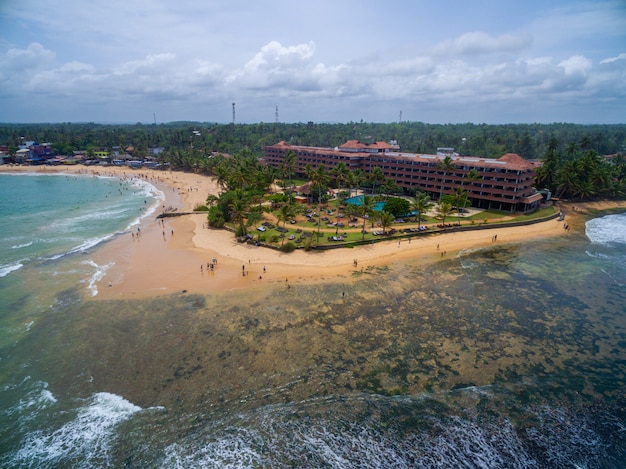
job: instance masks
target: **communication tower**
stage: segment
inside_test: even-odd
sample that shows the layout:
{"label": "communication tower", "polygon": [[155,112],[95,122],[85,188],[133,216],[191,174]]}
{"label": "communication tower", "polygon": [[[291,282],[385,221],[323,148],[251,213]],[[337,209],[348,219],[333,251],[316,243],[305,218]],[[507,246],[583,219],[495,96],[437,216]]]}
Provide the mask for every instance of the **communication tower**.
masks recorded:
{"label": "communication tower", "polygon": [[233,102],[232,105],[232,123],[235,124],[235,102]]}

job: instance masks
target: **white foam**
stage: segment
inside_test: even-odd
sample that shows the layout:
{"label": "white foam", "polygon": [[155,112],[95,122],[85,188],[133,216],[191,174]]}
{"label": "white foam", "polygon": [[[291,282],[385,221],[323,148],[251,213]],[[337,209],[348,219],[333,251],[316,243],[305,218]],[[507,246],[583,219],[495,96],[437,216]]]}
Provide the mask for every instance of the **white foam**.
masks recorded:
{"label": "white foam", "polygon": [[47,389],[48,383],[41,381],[36,381],[29,384],[29,390],[20,399],[16,406],[11,409],[9,413],[19,413],[22,423],[36,419],[40,413],[57,402],[57,400],[52,393]]}
{"label": "white foam", "polygon": [[592,243],[604,245],[613,244],[626,244],[626,214],[621,214],[617,215],[610,215],[590,220],[586,224],[586,234]]}
{"label": "white foam", "polygon": [[47,431],[41,430],[27,434],[20,448],[12,459],[12,463],[18,466],[39,467],[44,466],[48,467],[63,466],[66,461],[80,459],[82,467],[110,466],[110,443],[114,437],[115,427],[120,423],[130,418],[142,409],[117,395],[108,393],[96,393],[87,404],[79,409],[75,418],[55,430]]}
{"label": "white foam", "polygon": [[34,243],[31,241],[29,242],[17,245],[11,246],[11,249],[19,249],[30,246]]}
{"label": "white foam", "polygon": [[19,262],[15,262],[11,264],[0,265],[0,278],[4,277],[10,273],[19,269],[24,266],[23,265],[23,264]]}
{"label": "white foam", "polygon": [[92,297],[98,295],[97,283],[104,278],[107,270],[115,264],[111,262],[102,266],[99,265],[92,260],[83,261],[83,265],[87,265],[91,266],[95,268],[94,274],[87,280],[88,284],[88,288],[90,292]]}
{"label": "white foam", "polygon": [[139,186],[145,188],[145,197],[154,197],[154,201],[146,210],[143,214],[129,223],[125,230],[129,230],[134,227],[141,224],[141,221],[156,212],[156,211],[162,204],[165,199],[165,194],[160,190],[153,185],[145,181],[140,180]]}

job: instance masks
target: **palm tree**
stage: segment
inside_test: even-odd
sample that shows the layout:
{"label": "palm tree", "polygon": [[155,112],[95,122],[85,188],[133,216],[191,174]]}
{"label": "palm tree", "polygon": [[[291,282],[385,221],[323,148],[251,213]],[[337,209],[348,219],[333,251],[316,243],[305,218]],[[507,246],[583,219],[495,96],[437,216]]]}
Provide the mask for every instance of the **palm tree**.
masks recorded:
{"label": "palm tree", "polygon": [[241,235],[245,235],[246,231],[245,229],[244,222],[245,216],[248,209],[248,204],[242,192],[238,190],[235,199],[229,204],[229,208],[232,222],[240,224],[240,231]]}
{"label": "palm tree", "polygon": [[[283,221],[283,229],[286,225],[286,221],[292,218],[294,214],[294,209],[293,205],[288,203],[281,206],[280,210],[277,214],[278,222]],[[281,248],[284,243],[285,238],[284,233],[281,233],[282,237]]]}
{"label": "palm tree", "polygon": [[[262,218],[262,213],[258,210],[252,210],[247,214],[247,218],[246,225],[249,226],[256,226],[261,222]],[[257,241],[260,241],[260,236],[261,232],[257,231],[258,235],[257,237]]]}
{"label": "palm tree", "polygon": [[360,214],[363,218],[362,235],[362,240],[364,239],[366,218],[367,216],[372,214],[374,205],[374,200],[371,196],[363,195],[362,202],[360,207]]}
{"label": "palm tree", "polygon": [[363,182],[366,178],[363,172],[360,168],[358,168],[348,174],[352,175],[351,176],[352,181],[350,182],[351,186],[351,190],[354,187],[359,188]]}
{"label": "palm tree", "polygon": [[[311,177],[312,187],[317,185],[318,191],[318,202],[321,206],[321,194],[322,186],[325,186],[327,183],[329,178],[328,174],[324,165],[320,165],[312,172]],[[318,209],[318,241],[319,239],[321,220],[321,214]]]}
{"label": "palm tree", "polygon": [[442,219],[442,224],[446,225],[445,224],[445,220],[447,216],[451,213],[453,209],[451,204],[449,202],[441,201],[440,202],[437,207],[437,211],[440,217],[441,215]]}
{"label": "palm tree", "polygon": [[315,171],[310,164],[311,163],[307,163],[304,169],[306,177],[311,183],[311,187],[308,195],[306,196],[311,198],[311,203],[313,199],[311,192],[312,192],[314,175]]}
{"label": "palm tree", "polygon": [[575,166],[575,162],[569,161],[564,165],[558,173],[557,178],[557,182],[558,184],[556,189],[557,193],[556,192],[557,199],[565,195],[573,194],[578,183],[577,176],[577,172]]}
{"label": "palm tree", "polygon": [[441,183],[440,194],[439,199],[441,199],[443,193],[443,189],[447,172],[455,168],[453,161],[450,155],[446,155],[443,159],[439,160],[436,164],[437,169],[444,172],[441,179]]}
{"label": "palm tree", "polygon": [[223,191],[227,190],[228,184],[228,170],[225,163],[217,165],[215,169],[216,182],[218,186]]}
{"label": "palm tree", "polygon": [[386,211],[382,211],[378,216],[378,219],[380,223],[383,230],[383,234],[385,234],[388,227],[391,226],[395,218],[394,218],[393,214],[390,213]]}
{"label": "palm tree", "polygon": [[288,184],[289,203],[292,203],[292,174],[295,170],[297,165],[297,157],[296,153],[291,150],[288,150],[283,157],[283,160],[281,169],[287,177],[289,186]]}
{"label": "palm tree", "polygon": [[332,169],[332,174],[334,177],[338,188],[338,192],[341,192],[341,186],[342,182],[347,182],[349,177],[349,173],[347,167],[345,163],[341,161],[337,163],[336,167]]}
{"label": "palm tree", "polygon": [[469,186],[470,186],[476,181],[480,180],[481,178],[480,174],[477,169],[473,168],[466,174],[466,177],[469,181]]}
{"label": "palm tree", "polygon": [[417,212],[418,225],[421,226],[422,216],[434,205],[431,201],[430,196],[426,193],[420,191],[413,200],[411,209]]}
{"label": "palm tree", "polygon": [[461,209],[465,208],[468,204],[469,200],[469,192],[465,190],[459,185],[455,190],[455,191],[452,195],[451,201],[453,206],[457,211],[457,218],[460,218]]}
{"label": "palm tree", "polygon": [[349,220],[353,219],[358,212],[358,206],[352,203],[347,203],[345,206],[344,212],[347,217]]}
{"label": "palm tree", "polygon": [[329,176],[326,169],[325,165],[319,165],[315,170],[312,175],[312,180],[311,178],[312,185],[317,187],[318,191],[318,203],[321,203],[322,199],[321,198],[321,192],[323,187],[325,187],[329,180]]}
{"label": "palm tree", "polygon": [[381,168],[377,166],[373,168],[368,177],[368,178],[372,184],[372,194],[376,193],[375,192],[376,185],[379,183],[383,183],[385,181],[385,177],[383,172]]}

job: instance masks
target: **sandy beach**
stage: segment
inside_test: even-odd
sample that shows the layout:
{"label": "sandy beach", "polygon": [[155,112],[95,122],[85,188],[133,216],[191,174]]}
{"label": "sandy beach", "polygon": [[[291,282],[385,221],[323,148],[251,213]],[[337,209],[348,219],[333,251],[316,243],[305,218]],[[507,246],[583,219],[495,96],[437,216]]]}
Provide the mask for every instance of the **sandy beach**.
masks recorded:
{"label": "sandy beach", "polygon": [[[568,235],[584,228],[582,215],[591,210],[600,210],[613,207],[626,207],[626,202],[595,202],[575,205],[562,204],[570,230],[565,230],[562,222],[552,220],[527,226],[438,234],[399,241],[395,240],[350,248],[319,251],[284,253],[271,249],[238,243],[230,231],[206,228],[206,212],[161,219],[155,218],[162,208],[142,221],[140,237],[130,233],[118,237],[100,247],[93,256],[96,263],[107,267],[106,273],[97,285],[98,291],[97,299],[128,298],[140,298],[185,291],[192,293],[210,293],[241,289],[261,288],[278,283],[294,285],[300,282],[316,282],[333,280],[352,281],[354,272],[393,262],[434,262],[457,255],[461,251],[491,245],[496,234],[498,243],[530,242],[534,239]],[[60,167],[8,167],[0,167],[0,171],[96,173],[121,177],[140,177],[153,184],[165,194],[163,206],[185,212],[205,202],[209,194],[219,195],[219,191],[214,178],[188,173],[115,167],[91,168],[82,166]],[[213,258],[218,259],[213,271],[206,271]]]}

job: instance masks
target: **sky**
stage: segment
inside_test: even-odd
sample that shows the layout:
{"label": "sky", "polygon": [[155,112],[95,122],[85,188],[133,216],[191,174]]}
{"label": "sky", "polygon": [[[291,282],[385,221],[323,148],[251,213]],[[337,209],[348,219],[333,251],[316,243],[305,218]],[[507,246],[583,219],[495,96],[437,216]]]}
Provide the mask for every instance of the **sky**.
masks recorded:
{"label": "sky", "polygon": [[587,124],[626,123],[626,0],[458,0],[317,0],[313,1],[265,0],[0,0],[0,123],[60,122],[141,123],[184,121],[232,123],[235,102],[235,123],[280,122],[378,122],[418,121],[429,123],[541,123],[564,122]]}

